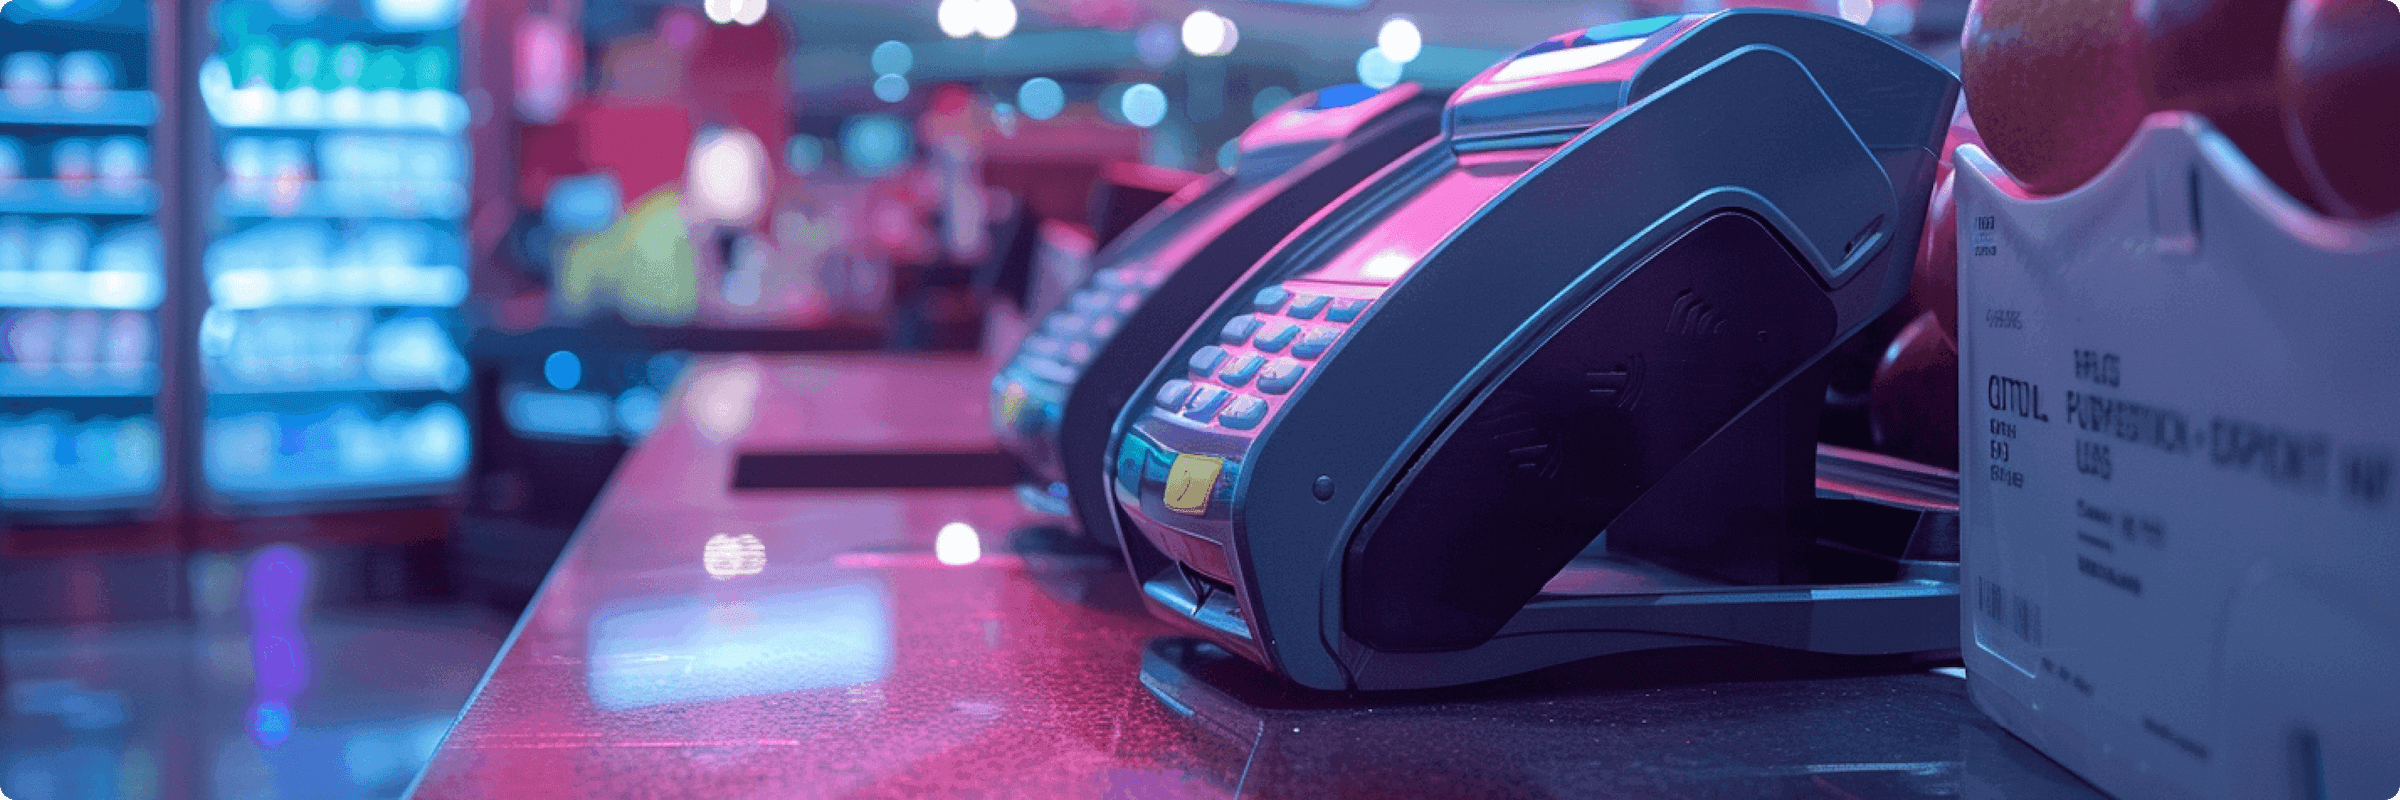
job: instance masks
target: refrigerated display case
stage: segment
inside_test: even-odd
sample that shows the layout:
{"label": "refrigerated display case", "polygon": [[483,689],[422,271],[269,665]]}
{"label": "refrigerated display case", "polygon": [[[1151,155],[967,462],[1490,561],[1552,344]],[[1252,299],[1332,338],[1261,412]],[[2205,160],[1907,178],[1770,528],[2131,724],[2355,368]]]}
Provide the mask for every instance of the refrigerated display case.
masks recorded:
{"label": "refrigerated display case", "polygon": [[446,496],[456,490],[468,465],[470,444],[462,304],[467,297],[468,110],[460,91],[460,0],[220,0],[206,5],[193,73],[207,134],[196,143],[200,237],[197,269],[198,464],[208,503],[221,508],[322,507]]}
{"label": "refrigerated display case", "polygon": [[169,466],[165,368],[170,316],[161,221],[163,159],[162,96],[153,82],[154,30],[172,30],[173,6],[141,0],[25,0],[0,6],[0,504],[16,523],[129,521],[158,515]]}

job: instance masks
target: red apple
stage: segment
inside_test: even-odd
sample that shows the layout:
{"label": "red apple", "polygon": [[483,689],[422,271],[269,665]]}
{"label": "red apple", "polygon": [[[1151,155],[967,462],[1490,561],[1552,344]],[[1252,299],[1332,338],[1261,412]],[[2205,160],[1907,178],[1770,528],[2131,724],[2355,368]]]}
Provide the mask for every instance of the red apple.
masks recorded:
{"label": "red apple", "polygon": [[2313,190],[2303,177],[2280,116],[2277,89],[2278,52],[2284,37],[2286,0],[2135,0],[2148,65],[2145,70],[2147,101],[2151,109],[2174,109],[2200,113],[2241,149],[2245,156],[2271,180],[2302,201],[2314,203]]}
{"label": "red apple", "polygon": [[2400,212],[2400,9],[2390,0],[2294,0],[2286,22],[2278,77],[2283,120],[2301,170],[2325,212],[2351,219],[2373,219]]}
{"label": "red apple", "polygon": [[1935,187],[1928,205],[1924,230],[1910,288],[1910,295],[1917,308],[1935,315],[1944,334],[1955,340],[1957,328],[1957,290],[1958,285],[1957,214],[1953,191],[1955,176],[1946,175]]}
{"label": "red apple", "polygon": [[1876,370],[1869,400],[1870,425],[1876,448],[1884,453],[1955,470],[1960,462],[1957,396],[1959,359],[1955,343],[1940,330],[1940,324],[1930,311],[1910,322],[1886,350]]}
{"label": "red apple", "polygon": [[2044,195],[2063,192],[2089,181],[2114,158],[2148,111],[2144,92],[2142,38],[2132,0],[1976,0],[1971,4],[1962,40],[1962,90],[1990,154],[2024,187]]}

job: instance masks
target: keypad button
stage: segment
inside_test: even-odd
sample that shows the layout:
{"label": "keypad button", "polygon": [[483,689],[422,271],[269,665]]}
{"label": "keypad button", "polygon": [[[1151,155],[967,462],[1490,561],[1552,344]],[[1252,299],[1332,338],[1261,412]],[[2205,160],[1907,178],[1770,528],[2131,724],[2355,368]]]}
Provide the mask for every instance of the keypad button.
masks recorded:
{"label": "keypad button", "polygon": [[1087,287],[1073,295],[1069,302],[1070,307],[1080,311],[1088,311],[1097,310],[1107,305],[1110,301],[1110,296],[1107,292],[1097,289]]}
{"label": "keypad button", "polygon": [[1138,308],[1144,297],[1141,293],[1129,291],[1116,296],[1114,302],[1115,309],[1121,313],[1130,313]]}
{"label": "keypad button", "polygon": [[1252,395],[1242,394],[1234,396],[1224,407],[1217,418],[1218,424],[1237,430],[1247,430],[1255,427],[1265,418],[1268,407],[1265,399]]}
{"label": "keypad button", "polygon": [[1331,299],[1328,295],[1300,294],[1293,299],[1286,313],[1293,318],[1304,319],[1312,319],[1327,306]]}
{"label": "keypad button", "polygon": [[1205,377],[1215,372],[1220,365],[1226,360],[1227,354],[1222,348],[1215,346],[1206,346],[1193,354],[1189,360],[1189,367],[1195,376]]}
{"label": "keypad button", "polygon": [[1119,321],[1114,315],[1104,315],[1094,316],[1089,326],[1089,332],[1091,336],[1104,339],[1111,336],[1118,329]]}
{"label": "keypad button", "polygon": [[1164,410],[1173,411],[1180,409],[1194,392],[1195,387],[1191,382],[1184,380],[1168,380],[1158,391],[1154,398],[1155,405]]}
{"label": "keypad button", "polygon": [[1343,329],[1330,326],[1310,326],[1291,347],[1291,355],[1304,359],[1315,359],[1321,356],[1341,335]]}
{"label": "keypad button", "polygon": [[1296,387],[1307,371],[1307,366],[1292,358],[1278,358],[1264,367],[1257,378],[1257,389],[1265,393],[1278,395],[1287,393]]}
{"label": "keypad button", "polygon": [[1255,333],[1264,323],[1255,316],[1244,314],[1236,317],[1228,321],[1221,331],[1221,342],[1230,345],[1238,345],[1246,343],[1251,335]]}
{"label": "keypad button", "polygon": [[1372,298],[1340,298],[1332,301],[1325,313],[1325,319],[1330,322],[1346,323],[1351,322],[1371,304]]}
{"label": "keypad button", "polygon": [[1047,335],[1037,333],[1026,338],[1022,346],[1023,351],[1031,355],[1046,358],[1060,358],[1064,353],[1065,344],[1063,340]]}
{"label": "keypad button", "polygon": [[1183,416],[1200,421],[1208,421],[1218,412],[1230,396],[1230,392],[1221,388],[1203,385],[1195,388],[1194,392],[1185,405]]}
{"label": "keypad button", "polygon": [[1246,354],[1234,359],[1216,375],[1219,381],[1229,386],[1239,387],[1251,380],[1265,364],[1265,358],[1254,354]]}
{"label": "keypad button", "polygon": [[1299,326],[1288,323],[1277,323],[1256,336],[1252,344],[1260,351],[1268,353],[1279,352],[1295,338],[1300,331]]}
{"label": "keypad button", "polygon": [[1123,288],[1133,283],[1126,271],[1122,269],[1106,269],[1094,275],[1094,282],[1099,286],[1114,289]]}
{"label": "keypad button", "polygon": [[1279,286],[1270,286],[1259,290],[1254,297],[1254,309],[1259,313],[1266,314],[1275,312],[1282,307],[1285,302],[1291,298],[1291,292]]}
{"label": "keypad button", "polygon": [[1071,341],[1067,346],[1065,356],[1069,363],[1076,366],[1081,366],[1087,363],[1091,359],[1093,349],[1091,343],[1085,340]]}

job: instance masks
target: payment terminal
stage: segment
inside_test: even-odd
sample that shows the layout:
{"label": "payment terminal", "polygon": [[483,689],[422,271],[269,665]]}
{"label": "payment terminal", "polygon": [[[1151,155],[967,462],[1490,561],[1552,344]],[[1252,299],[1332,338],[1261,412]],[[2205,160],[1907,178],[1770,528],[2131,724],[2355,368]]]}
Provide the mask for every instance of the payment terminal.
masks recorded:
{"label": "payment terminal", "polygon": [[[1680,645],[1747,644],[1846,654],[1919,654],[1958,648],[1955,574],[1905,558],[1934,513],[1901,519],[1893,536],[1851,535],[1846,522],[1875,514],[1825,513],[1816,486],[1824,357],[1904,294],[1957,81],[1944,69],[1889,39],[1826,16],[1749,9],[1608,24],[1553,37],[1489,68],[1448,100],[1443,134],[1356,188],[1263,259],[1195,324],[1120,415],[1110,481],[1130,565],[1154,611],[1306,686],[1327,689],[1399,689],[1470,683],[1606,653]],[[1938,512],[1939,500],[1895,505]]]}
{"label": "payment terminal", "polygon": [[1092,273],[1048,311],[993,380],[993,418],[1004,443],[1036,478],[1017,492],[1027,506],[1060,518],[1081,518],[1080,528],[1106,540],[1115,534],[1104,486],[1110,426],[1142,380],[1196,317],[1265,252],[1342,192],[1438,134],[1442,100],[1410,83],[1377,91],[1354,83],[1305,94],[1264,116],[1240,137],[1235,167],[1194,183],[1147,215],[1094,257]]}

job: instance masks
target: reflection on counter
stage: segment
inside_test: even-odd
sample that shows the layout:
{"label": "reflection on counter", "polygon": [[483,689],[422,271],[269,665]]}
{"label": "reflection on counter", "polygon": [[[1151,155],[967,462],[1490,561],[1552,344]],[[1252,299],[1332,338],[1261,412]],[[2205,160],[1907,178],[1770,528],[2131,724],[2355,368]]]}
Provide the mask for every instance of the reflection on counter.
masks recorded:
{"label": "reflection on counter", "polygon": [[889,606],[880,583],[860,580],[790,592],[734,599],[674,598],[635,600],[600,612],[593,618],[587,668],[592,702],[603,711],[622,711],[666,704],[761,696],[857,685],[881,679],[890,670],[894,649]]}

